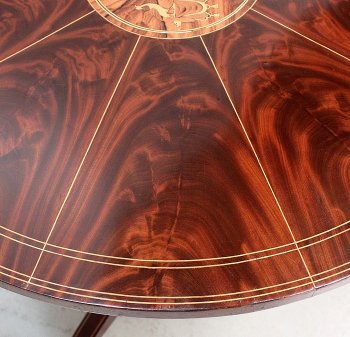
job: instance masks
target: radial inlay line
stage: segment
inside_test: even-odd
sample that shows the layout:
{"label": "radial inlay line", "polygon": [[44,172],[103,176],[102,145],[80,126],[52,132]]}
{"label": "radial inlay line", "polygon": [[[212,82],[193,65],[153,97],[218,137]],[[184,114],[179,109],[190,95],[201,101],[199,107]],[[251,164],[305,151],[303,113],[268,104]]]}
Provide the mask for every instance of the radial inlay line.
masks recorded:
{"label": "radial inlay line", "polygon": [[253,11],[263,17],[271,21],[288,30],[309,41],[325,49],[350,62],[350,58],[332,49],[321,43],[316,41],[305,35],[282,23],[257,10],[253,8],[251,8],[251,11]]}
{"label": "radial inlay line", "polygon": [[[350,219],[348,221],[322,232],[299,240],[282,245],[246,253],[227,256],[209,258],[193,259],[168,259],[170,260],[162,259],[145,259],[129,258],[117,256],[107,255],[84,251],[74,249],[49,243],[46,243],[48,247],[59,249],[74,253],[86,255],[93,257],[97,257],[117,260],[145,262],[160,263],[178,263],[201,262],[224,260],[250,256],[251,255],[255,255],[292,246],[296,243],[298,244],[311,240],[329,233],[350,224]],[[299,249],[310,247],[318,243],[324,242],[350,231],[350,228],[346,228],[340,232],[326,237],[315,242],[299,247]],[[41,244],[43,246],[46,242],[22,234],[0,225],[0,229],[1,229],[25,239]],[[38,249],[42,248],[17,240],[9,236],[0,233],[0,235],[16,242]],[[51,251],[45,250],[49,253]]]}
{"label": "radial inlay line", "polygon": [[33,46],[40,43],[41,42],[52,36],[70,26],[86,17],[95,12],[94,9],[86,14],[74,20],[60,28],[51,33],[32,43],[14,53],[8,56],[1,60],[0,59],[0,64],[21,53],[27,50]]}
{"label": "radial inlay line", "polygon": [[242,128],[248,142],[251,148],[260,168],[266,181],[275,201],[284,220],[292,237],[294,243],[301,258],[305,268],[309,276],[314,288],[316,288],[309,269],[301,252],[298,245],[293,232],[285,215],[276,195],[269,180],[256,151],[252,143],[244,125],[233,102],[224,82],[209,51],[202,37],[200,37],[201,40],[210,60],[221,83],[231,104],[233,109],[240,124]]}
{"label": "radial inlay line", "polygon": [[42,249],[39,257],[32,272],[30,277],[27,283],[27,287],[31,281],[47,245],[64,207],[69,197],[75,183],[90,150],[98,132],[105,117],[108,111],[112,101],[116,93],[120,83],[132,58],[140,40],[139,36],[122,72],[113,91],[100,120],[97,126],[90,142],[81,162],[71,184],[61,206],[53,224],[47,238],[43,248]]}
{"label": "radial inlay line", "polygon": [[[253,289],[227,293],[222,293],[206,295],[170,296],[157,296],[137,295],[108,292],[81,288],[70,286],[33,277],[32,279],[39,282],[63,288],[100,295],[119,297],[149,299],[180,299],[203,298],[212,298],[246,294],[254,292],[260,292],[264,290],[281,287],[306,280],[309,280],[309,276],[297,279],[277,284]],[[265,296],[313,284],[311,282],[307,282],[297,286],[286,288],[273,292],[266,293],[248,297],[232,298],[231,301],[259,297],[258,295]],[[344,273],[350,271],[350,267],[337,272],[317,279],[313,282],[318,283]],[[317,277],[347,266],[350,264],[350,262],[345,263],[318,273],[312,274],[313,277]],[[82,294],[72,293],[58,289],[48,288],[37,283],[32,282],[31,285],[41,288],[46,289],[65,294],[66,293],[78,296]],[[29,276],[6,267],[0,266],[0,269],[4,269],[5,271],[14,273],[23,277],[29,277]],[[109,300],[115,302],[127,302],[132,303],[132,301],[127,300],[123,301],[111,298],[104,297],[103,300]],[[24,280],[12,275],[10,275],[0,271],[0,274],[2,274],[9,277],[23,282]],[[198,302],[176,302],[180,304],[193,304]],[[203,301],[197,303],[209,303],[212,301]],[[153,304],[150,302],[139,302],[143,304]],[[216,300],[215,303],[221,302],[220,300]],[[157,302],[157,304],[163,304],[158,302]],[[224,302],[229,300],[223,300]]]}
{"label": "radial inlay line", "polygon": [[[96,257],[114,259],[118,259],[118,257],[106,256],[78,251],[73,251],[80,254],[90,255],[90,258],[78,257],[63,253],[59,253],[49,249],[50,248],[45,248],[45,253],[51,254],[74,260],[117,267],[151,269],[167,269],[171,270],[176,269],[182,270],[183,269],[198,269],[218,267],[222,267],[241,264],[267,259],[298,251],[297,247],[271,254],[249,258],[250,255],[257,255],[259,252],[238,255],[232,258],[249,257],[242,260],[230,262],[203,265],[185,266],[149,266],[132,264],[130,265],[121,263],[102,261],[91,258]],[[301,250],[312,247],[316,245],[332,239],[341,235],[350,232],[350,227],[340,232],[298,248]],[[32,244],[21,241],[1,233],[0,236],[17,243],[41,251],[44,247],[38,247]],[[295,243],[298,244],[308,240],[309,239],[303,239],[284,246],[284,247],[291,246],[295,246]],[[72,251],[71,249],[66,249],[62,247],[51,245],[47,242],[46,247],[54,246],[54,248],[70,251]],[[164,263],[169,263],[169,261],[161,261]],[[44,245],[44,241],[40,243]],[[276,246],[276,250],[280,248]],[[153,260],[148,262],[154,262]],[[185,262],[180,260],[179,262]]]}

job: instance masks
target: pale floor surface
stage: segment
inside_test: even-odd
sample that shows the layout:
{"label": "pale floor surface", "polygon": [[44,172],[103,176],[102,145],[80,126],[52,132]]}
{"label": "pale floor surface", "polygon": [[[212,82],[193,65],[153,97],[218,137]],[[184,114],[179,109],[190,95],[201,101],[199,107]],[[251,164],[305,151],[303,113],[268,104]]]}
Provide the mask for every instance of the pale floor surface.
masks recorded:
{"label": "pale floor surface", "polygon": [[[104,337],[225,337],[296,337],[342,337],[349,336],[350,326],[350,284],[315,297],[280,307],[254,313],[228,317],[204,319],[174,320],[139,319],[119,317],[107,332]],[[83,317],[83,313],[40,302],[0,289],[0,337],[70,337]]]}

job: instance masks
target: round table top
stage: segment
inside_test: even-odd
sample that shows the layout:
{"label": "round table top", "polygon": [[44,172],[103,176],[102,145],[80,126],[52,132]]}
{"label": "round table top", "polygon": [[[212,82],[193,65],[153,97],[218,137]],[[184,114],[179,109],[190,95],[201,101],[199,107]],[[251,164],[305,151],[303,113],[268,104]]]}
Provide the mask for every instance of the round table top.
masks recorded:
{"label": "round table top", "polygon": [[57,0],[0,0],[0,285],[25,294],[100,313],[176,317],[214,315],[252,311],[307,296],[348,277],[350,271],[350,0]]}

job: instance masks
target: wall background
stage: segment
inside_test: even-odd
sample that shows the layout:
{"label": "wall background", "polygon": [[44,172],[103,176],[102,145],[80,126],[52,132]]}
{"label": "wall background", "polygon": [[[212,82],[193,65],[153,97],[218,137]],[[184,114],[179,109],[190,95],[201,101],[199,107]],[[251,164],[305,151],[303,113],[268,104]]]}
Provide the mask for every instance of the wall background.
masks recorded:
{"label": "wall background", "polygon": [[[308,299],[280,307],[254,313],[227,317],[203,319],[173,320],[139,319],[123,317],[119,317],[107,332],[105,337],[232,337],[326,337],[341,337],[349,336],[350,326],[350,284]],[[0,337],[70,337],[83,317],[83,313],[41,302],[0,289]]]}

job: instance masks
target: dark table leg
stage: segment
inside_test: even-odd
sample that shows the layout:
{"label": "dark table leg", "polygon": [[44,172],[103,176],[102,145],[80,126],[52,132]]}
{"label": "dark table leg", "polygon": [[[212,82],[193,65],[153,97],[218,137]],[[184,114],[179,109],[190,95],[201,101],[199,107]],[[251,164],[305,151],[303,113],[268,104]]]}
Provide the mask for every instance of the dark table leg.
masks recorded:
{"label": "dark table leg", "polygon": [[102,337],[108,328],[117,317],[95,314],[91,313],[87,313],[74,334],[73,337]]}

